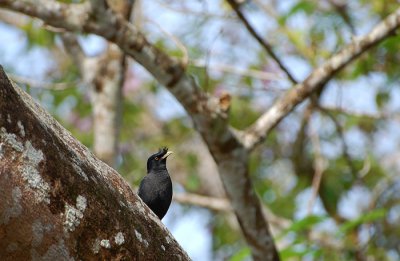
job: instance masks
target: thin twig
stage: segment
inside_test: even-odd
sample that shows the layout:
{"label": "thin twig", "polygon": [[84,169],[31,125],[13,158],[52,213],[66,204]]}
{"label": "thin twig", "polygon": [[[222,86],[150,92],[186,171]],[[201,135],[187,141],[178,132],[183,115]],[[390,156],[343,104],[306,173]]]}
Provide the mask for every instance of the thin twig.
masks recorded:
{"label": "thin twig", "polygon": [[310,121],[311,116],[313,112],[314,107],[314,103],[309,103],[304,111],[303,116],[301,120],[300,127],[295,140],[292,146],[292,159],[295,171],[295,173],[299,175],[304,173],[308,176],[311,175],[311,167],[309,163],[308,156],[305,152],[306,147],[307,131]]}
{"label": "thin twig", "polygon": [[218,211],[232,211],[232,209],[230,205],[228,200],[225,198],[221,198],[211,197],[190,193],[180,193],[178,194],[174,194],[173,199],[177,202],[182,204],[186,204],[195,205],[201,207],[207,208],[211,210]]}
{"label": "thin twig", "polygon": [[[295,54],[305,59],[305,60],[309,60],[310,56],[310,52],[311,53],[309,48],[299,47],[298,44],[294,38],[296,38],[292,35],[291,31],[292,32],[289,28],[285,26],[282,26],[278,28],[278,32],[282,32],[286,37],[288,40],[292,45],[290,48],[292,54]],[[277,21],[281,18],[277,15],[277,11],[272,7],[274,6],[268,3],[268,5],[264,3],[260,0],[253,0],[254,4],[261,9],[268,15],[275,20]]]}
{"label": "thin twig", "polygon": [[228,2],[236,13],[239,18],[243,23],[249,32],[259,43],[275,61],[281,69],[281,70],[285,72],[288,77],[293,84],[294,84],[298,83],[289,71],[283,64],[283,63],[278,57],[273,50],[272,46],[257,33],[256,31],[244,15],[240,8],[240,7],[236,1],[237,0],[227,0]]}
{"label": "thin twig", "polygon": [[28,16],[22,15],[18,13],[6,10],[7,9],[0,9],[0,19],[2,22],[3,23],[20,28],[21,28],[27,25],[31,20]]}
{"label": "thin twig", "polygon": [[346,108],[332,106],[320,105],[318,106],[324,110],[324,111],[328,111],[332,113],[337,114],[335,113],[342,114],[348,116],[360,118],[365,118],[373,120],[377,120],[391,118],[395,117],[397,115],[389,115],[385,113],[365,113],[363,112],[350,110]]}
{"label": "thin twig", "polygon": [[229,19],[231,20],[236,19],[235,17],[227,15],[223,15],[216,13],[212,13],[200,11],[195,11],[187,8],[181,9],[177,8],[167,4],[163,3],[163,1],[156,0],[157,3],[162,7],[176,13],[180,13],[185,15],[189,15],[200,16],[206,18],[212,18],[225,20]]}
{"label": "thin twig", "polygon": [[204,85],[205,91],[209,91],[209,79],[210,81],[209,72],[209,67],[212,56],[212,49],[215,43],[220,36],[222,32],[221,30],[214,38],[209,46],[210,47],[206,50],[204,66],[203,65],[204,71]]}
{"label": "thin twig", "polygon": [[[226,64],[217,64],[213,63],[213,64],[208,65],[209,69],[238,75],[243,76],[249,77],[262,80],[269,81],[280,81],[284,80],[284,78],[272,73],[253,69],[244,69],[236,67]],[[198,60],[195,60],[191,61],[192,66],[201,67],[207,66],[207,65],[204,61]]]}
{"label": "thin twig", "polygon": [[165,35],[173,41],[178,48],[182,53],[182,64],[185,68],[188,65],[189,61],[189,56],[188,51],[185,45],[175,36],[169,32],[164,29],[161,25],[154,21],[147,19],[145,20],[152,24],[153,24]]}
{"label": "thin twig", "polygon": [[355,32],[355,29],[348,11],[347,9],[347,5],[345,1],[332,0],[328,0],[328,1],[335,9],[337,13],[341,16],[344,21],[349,27],[351,31],[354,35]]}
{"label": "thin twig", "polygon": [[334,124],[342,144],[343,155],[347,163],[350,168],[353,175],[355,177],[357,173],[357,170],[353,163],[353,162],[349,153],[349,149],[346,141],[343,128],[339,121],[336,118],[336,117],[329,112],[318,106],[317,107],[319,110],[330,118]]}
{"label": "thin twig", "polygon": [[314,167],[315,171],[312,183],[312,194],[308,203],[307,213],[310,215],[312,212],[313,207],[318,194],[319,189],[321,182],[323,173],[326,168],[326,162],[321,153],[321,149],[319,137],[318,132],[311,126],[312,133],[311,135],[311,139],[313,147],[314,153]]}
{"label": "thin twig", "polygon": [[77,82],[61,83],[55,83],[45,82],[39,81],[25,77],[9,73],[8,76],[14,81],[21,84],[27,85],[32,88],[44,89],[61,91],[69,88],[77,86]]}
{"label": "thin twig", "polygon": [[71,56],[75,64],[79,67],[79,71],[83,74],[83,68],[82,68],[84,61],[86,58],[86,56],[82,47],[80,44],[76,35],[72,33],[68,32],[60,34],[60,35],[63,45],[65,49]]}
{"label": "thin twig", "polygon": [[358,172],[358,177],[361,179],[365,177],[369,172],[371,169],[371,161],[368,155],[367,157],[366,155],[362,169]]}

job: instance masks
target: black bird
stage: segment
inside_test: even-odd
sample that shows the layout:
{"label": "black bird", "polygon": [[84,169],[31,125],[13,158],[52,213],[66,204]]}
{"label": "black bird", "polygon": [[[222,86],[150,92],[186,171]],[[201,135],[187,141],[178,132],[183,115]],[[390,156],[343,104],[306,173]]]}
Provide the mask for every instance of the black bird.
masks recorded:
{"label": "black bird", "polygon": [[147,164],[147,175],[143,179],[140,184],[138,192],[139,197],[143,200],[146,204],[161,220],[167,212],[171,203],[172,197],[172,183],[168,171],[166,167],[166,163],[167,157],[173,153],[172,151],[168,151],[168,148],[164,147],[155,154],[151,155],[148,159]]}

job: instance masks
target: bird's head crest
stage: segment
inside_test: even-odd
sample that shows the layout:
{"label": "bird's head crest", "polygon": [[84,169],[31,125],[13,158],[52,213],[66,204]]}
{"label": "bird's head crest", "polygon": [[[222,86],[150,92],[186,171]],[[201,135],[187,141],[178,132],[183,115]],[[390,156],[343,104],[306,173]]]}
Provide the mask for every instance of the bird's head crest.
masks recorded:
{"label": "bird's head crest", "polygon": [[152,168],[162,167],[166,167],[166,161],[167,157],[173,153],[172,151],[168,151],[168,148],[166,147],[161,147],[158,152],[150,156],[147,162],[147,169],[148,173]]}

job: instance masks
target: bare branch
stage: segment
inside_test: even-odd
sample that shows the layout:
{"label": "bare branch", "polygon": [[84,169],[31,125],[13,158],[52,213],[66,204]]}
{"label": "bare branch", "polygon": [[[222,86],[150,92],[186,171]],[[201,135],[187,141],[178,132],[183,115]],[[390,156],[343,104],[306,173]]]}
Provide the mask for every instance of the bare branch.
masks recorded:
{"label": "bare branch", "polygon": [[[286,27],[287,26],[282,26],[279,28],[279,32],[281,32],[286,35],[286,38],[290,41],[292,45],[290,48],[292,50],[291,53],[299,56],[302,57],[307,60],[310,58],[310,51],[308,48],[300,47],[295,39],[297,37],[295,37],[291,34],[291,30]],[[278,21],[280,19],[274,7],[275,4],[268,3],[262,0],[253,0],[254,4],[272,18]]]}
{"label": "bare branch", "polygon": [[[179,203],[184,204],[188,204],[206,208],[214,211],[218,211],[229,212],[233,210],[227,198],[221,198],[205,196],[191,193],[181,193],[179,194],[174,194],[174,200]],[[272,225],[280,229],[288,228],[292,222],[289,220],[282,217],[278,217],[267,208],[263,207],[264,212],[266,217],[271,224]]]}
{"label": "bare branch", "polygon": [[174,194],[174,195],[173,199],[177,202],[182,204],[186,204],[195,205],[201,207],[207,208],[211,210],[218,211],[232,211],[232,209],[230,205],[228,200],[226,198],[222,198],[210,197],[196,194],[188,193],[180,193],[178,194]]}
{"label": "bare branch", "polygon": [[355,117],[360,118],[365,118],[373,120],[385,119],[390,118],[394,118],[397,116],[396,115],[381,113],[366,113],[358,111],[354,111],[339,107],[329,106],[323,105],[319,105],[319,109],[320,108],[331,113],[338,114],[343,114],[343,115]]}
{"label": "bare branch", "polygon": [[27,16],[22,14],[7,10],[0,10],[0,20],[5,23],[16,27],[21,28],[30,22],[31,20],[32,19]]}
{"label": "bare branch", "polygon": [[347,46],[316,69],[302,82],[286,93],[282,98],[278,99],[270,109],[262,115],[259,118],[253,125],[249,127],[243,135],[243,141],[247,149],[252,150],[257,144],[261,143],[269,132],[275,126],[300,103],[317,90],[323,88],[326,83],[339,71],[360,55],[386,38],[392,35],[396,29],[400,27],[400,8],[373,28],[371,32],[364,36],[353,40],[353,42]]}
{"label": "bare branch", "polygon": [[188,65],[189,61],[189,56],[188,51],[185,45],[175,36],[169,32],[165,30],[162,26],[154,21],[148,20],[148,22],[153,24],[165,35],[172,40],[179,50],[181,51],[182,55],[182,64],[185,68]]}
{"label": "bare branch", "polygon": [[356,167],[354,166],[353,162],[349,153],[349,149],[346,141],[344,131],[342,126],[336,117],[330,112],[325,110],[318,105],[316,105],[317,108],[331,119],[335,126],[337,132],[342,144],[343,155],[350,169],[352,174],[356,177],[357,171]]}
{"label": "bare branch", "polygon": [[206,18],[210,18],[226,20],[232,20],[236,19],[236,17],[228,15],[223,15],[216,13],[211,13],[204,10],[200,11],[195,11],[185,7],[186,8],[178,8],[168,4],[164,3],[164,1],[156,0],[157,3],[163,8],[167,9],[176,13],[181,13],[185,15],[189,15],[198,16]]}
{"label": "bare branch", "polygon": [[301,121],[299,130],[296,136],[296,138],[292,145],[292,161],[294,165],[294,168],[296,175],[302,174],[307,176],[307,180],[311,180],[311,176],[313,171],[313,167],[311,166],[309,158],[307,153],[305,153],[307,137],[307,131],[309,127],[309,123],[313,112],[314,107],[314,103],[309,103],[304,111]]}
{"label": "bare branch", "polygon": [[92,86],[94,80],[99,73],[99,69],[102,64],[100,61],[102,59],[99,57],[90,57],[86,56],[82,47],[78,40],[77,35],[69,32],[65,32],[60,34],[63,45],[65,50],[71,57],[74,63],[77,67],[79,71],[80,76],[84,84],[88,86],[88,88]]}
{"label": "bare branch", "polygon": [[239,5],[236,0],[227,0],[227,1],[231,6],[236,13],[239,18],[243,23],[249,32],[259,43],[275,61],[281,69],[288,77],[290,81],[294,84],[298,83],[295,79],[283,63],[278,57],[273,50],[272,46],[264,39],[259,35],[246,18],[242,12]]}
{"label": "bare branch", "polygon": [[215,64],[207,65],[205,61],[199,60],[193,60],[191,65],[198,67],[204,67],[208,66],[210,70],[220,71],[223,72],[254,78],[262,80],[277,81],[281,81],[286,79],[274,73],[267,72],[259,70],[251,69],[244,69],[240,68],[227,64]]}
{"label": "bare branch", "polygon": [[353,25],[351,17],[350,17],[346,1],[340,0],[328,0],[328,1],[335,9],[337,13],[341,16],[344,21],[349,27],[351,30],[353,34],[355,31],[354,25]]}
{"label": "bare branch", "polygon": [[84,75],[85,68],[84,63],[87,58],[83,50],[83,49],[78,41],[77,37],[75,34],[68,32],[60,34],[63,45],[65,49],[71,56],[75,64],[78,68],[81,74]]}
{"label": "bare branch", "polygon": [[55,90],[59,91],[60,90],[64,90],[73,86],[77,84],[77,82],[65,82],[55,83],[39,81],[25,77],[13,74],[9,74],[9,77],[14,81],[21,84],[25,84],[29,86],[30,87],[44,89]]}
{"label": "bare branch", "polygon": [[[36,17],[40,17],[44,22],[52,20],[52,23],[48,23],[53,26],[67,29],[70,31],[81,31],[83,23],[84,25],[89,17],[90,5],[86,2],[79,4],[70,4],[68,5],[60,2],[52,1],[50,2],[46,0],[28,1],[0,0],[0,6],[5,7],[11,10],[20,12],[30,16]],[[64,26],[67,25],[67,28]]]}

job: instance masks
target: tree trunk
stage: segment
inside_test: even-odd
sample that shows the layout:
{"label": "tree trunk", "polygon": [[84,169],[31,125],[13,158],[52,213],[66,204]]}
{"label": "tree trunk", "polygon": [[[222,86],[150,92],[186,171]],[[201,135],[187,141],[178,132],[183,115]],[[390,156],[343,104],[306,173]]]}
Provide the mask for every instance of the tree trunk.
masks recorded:
{"label": "tree trunk", "polygon": [[0,196],[0,260],[189,260],[188,256],[154,214],[142,202],[117,172],[96,158],[26,94],[15,85],[11,83],[0,66]]}
{"label": "tree trunk", "polygon": [[121,121],[120,119],[122,111],[122,87],[125,69],[124,56],[123,52],[114,43],[109,43],[104,58],[99,60],[101,63],[99,73],[95,76],[94,83],[94,87],[92,93],[92,100],[94,124],[93,126],[94,138],[93,150],[97,157],[98,157],[112,167],[115,167],[118,150],[119,136]]}

